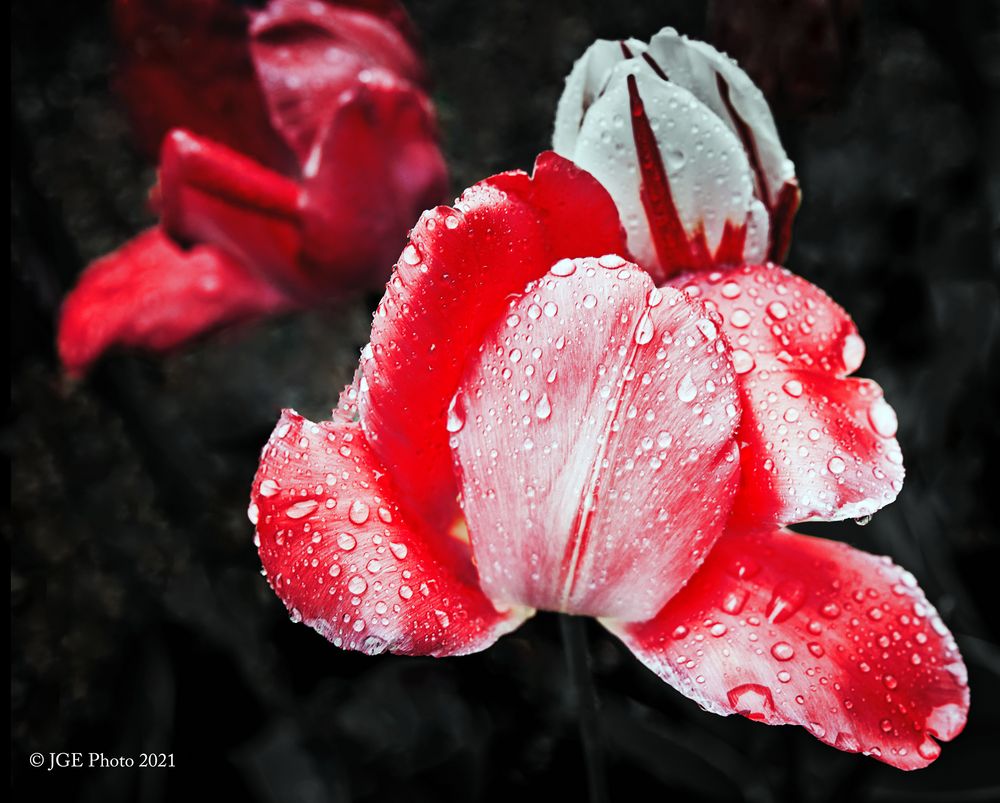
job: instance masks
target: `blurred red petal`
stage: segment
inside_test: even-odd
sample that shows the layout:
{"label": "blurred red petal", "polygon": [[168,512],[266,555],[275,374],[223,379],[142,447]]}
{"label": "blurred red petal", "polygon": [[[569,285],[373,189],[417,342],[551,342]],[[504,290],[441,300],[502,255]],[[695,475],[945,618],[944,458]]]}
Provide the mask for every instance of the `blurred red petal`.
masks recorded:
{"label": "blurred red petal", "polygon": [[461,477],[463,504],[484,589],[492,599],[579,614],[641,619],[653,616],[695,571],[722,532],[739,479],[737,442],[738,397],[727,345],[703,307],[673,289],[656,290],[648,274],[617,256],[560,261],[542,280],[531,283],[492,326],[464,376],[447,421]]}
{"label": "blurred red petal", "polygon": [[445,425],[447,410],[469,357],[476,353],[485,333],[503,313],[510,293],[521,293],[529,280],[541,277],[560,258],[624,252],[624,240],[614,203],[596,180],[561,157],[548,153],[539,156],[533,177],[517,171],[488,178],[465,192],[454,208],[439,207],[424,214],[414,228],[374,318],[370,346],[362,353],[361,420],[377,456],[396,467],[399,490],[413,507],[439,526],[448,526],[454,514],[456,492]]}
{"label": "blurred red petal", "polygon": [[232,255],[260,276],[290,292],[297,292],[306,301],[315,301],[313,280],[299,264],[301,237],[299,217],[299,186],[294,182],[221,145],[183,131],[172,131],[163,142],[158,191],[162,227],[179,241],[212,244]]}
{"label": "blurred red petal", "polygon": [[396,4],[378,3],[343,4],[311,0],[273,0],[255,16],[250,31],[253,56],[275,128],[280,130],[304,166],[332,116],[343,102],[342,94],[355,86],[366,68],[384,68],[403,80],[417,84],[422,83],[424,76],[422,61],[396,23],[399,8]]}
{"label": "blurred red petal", "polygon": [[393,479],[373,454],[358,424],[340,421],[315,424],[290,411],[285,411],[263,452],[252,490],[249,514],[257,529],[260,555],[270,583],[297,621],[301,620],[338,646],[374,654],[382,651],[437,656],[463,654],[485,649],[502,635],[518,626],[530,611],[498,611],[480,589],[466,546],[442,533],[430,531],[398,505]]}
{"label": "blurred red petal", "polygon": [[115,21],[120,48],[119,88],[128,108],[139,144],[150,157],[155,157],[165,134],[172,128],[182,128],[237,149],[273,169],[285,170],[292,166],[293,156],[272,126],[251,58],[248,37],[249,20],[245,9],[230,0],[116,0]]}
{"label": "blurred red petal", "polygon": [[839,543],[781,531],[723,536],[691,582],[651,621],[639,624],[606,623],[651,670],[707,710],[724,715],[735,713],[770,724],[801,724],[819,739],[842,750],[866,753],[903,770],[924,767],[941,753],[936,740],[952,740],[965,726],[969,702],[965,667],[952,637],[910,574],[888,561]]}
{"label": "blurred red petal", "polygon": [[743,399],[742,446],[743,480],[734,515],[755,526],[803,521],[811,518],[836,519],[867,516],[895,499],[903,482],[902,456],[895,438],[896,418],[877,384],[868,380],[846,377],[861,364],[865,347],[850,317],[819,288],[775,265],[757,265],[706,274],[682,276],[669,284],[685,289],[718,310],[723,319],[723,329],[732,344]]}
{"label": "blurred red petal", "polygon": [[383,287],[406,240],[406,232],[423,210],[439,202],[447,193],[447,168],[437,143],[437,131],[432,108],[423,93],[385,73],[373,73],[369,79],[344,92],[307,162],[302,187],[303,258],[318,287],[328,287],[331,293],[352,286]]}
{"label": "blurred red petal", "polygon": [[153,227],[118,249],[93,263],[84,271],[76,288],[65,298],[58,336],[58,351],[64,367],[73,374],[81,374],[110,347],[135,347],[158,351],[170,349],[216,328],[288,309],[293,305],[284,295],[243,268],[240,264],[213,246],[197,246],[185,252],[159,229]]}

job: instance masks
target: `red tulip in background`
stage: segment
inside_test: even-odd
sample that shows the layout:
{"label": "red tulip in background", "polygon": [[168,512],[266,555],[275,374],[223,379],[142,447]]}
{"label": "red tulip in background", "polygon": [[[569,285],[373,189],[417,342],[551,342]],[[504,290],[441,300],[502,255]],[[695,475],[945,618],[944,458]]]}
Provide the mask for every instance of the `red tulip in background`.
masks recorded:
{"label": "red tulip in background", "polygon": [[121,0],[115,6],[119,37],[124,46],[120,83],[143,148],[160,151],[159,178],[152,197],[161,222],[87,268],[64,305],[57,346],[66,369],[81,374],[106,350],[117,345],[164,351],[214,328],[278,312],[317,305],[360,289],[381,287],[415,217],[447,192],[446,168],[437,144],[436,124],[410,21],[394,0],[271,0],[258,12],[224,0]]}
{"label": "red tulip in background", "polygon": [[764,99],[738,67],[709,47],[664,30],[650,42],[597,42],[572,70],[556,120],[554,153],[540,155],[531,176],[515,171],[488,178],[466,191],[454,206],[426,211],[412,232],[377,311],[358,374],[330,421],[315,424],[287,410],[262,454],[249,508],[269,582],[297,619],[345,649],[443,656],[482,650],[540,608],[597,617],[653,671],[709,711],[802,726],[828,744],[908,769],[926,766],[964,726],[969,703],[965,668],[954,640],[909,573],[866,552],[782,529],[792,522],[865,516],[896,498],[903,478],[894,414],[876,383],[850,376],[860,366],[864,346],[849,316],[822,291],[767,260],[782,256],[799,192]]}

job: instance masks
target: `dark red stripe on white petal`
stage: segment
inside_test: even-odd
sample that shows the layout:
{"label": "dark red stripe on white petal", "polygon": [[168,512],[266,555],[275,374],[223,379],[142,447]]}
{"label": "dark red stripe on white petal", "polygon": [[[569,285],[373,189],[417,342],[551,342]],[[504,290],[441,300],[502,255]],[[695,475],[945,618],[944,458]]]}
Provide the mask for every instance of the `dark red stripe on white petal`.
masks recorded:
{"label": "dark red stripe on white petal", "polygon": [[399,653],[442,656],[474,652],[484,649],[523,620],[530,611],[497,610],[480,590],[467,548],[443,532],[430,531],[400,507],[391,476],[372,453],[358,423],[339,421],[312,423],[292,411],[285,411],[264,450],[252,488],[249,517],[256,526],[260,554],[269,582],[296,620],[305,622],[337,646],[372,653],[388,650]]}
{"label": "dark red stripe on white petal", "polygon": [[693,255],[688,236],[679,215],[671,193],[669,180],[659,147],[649,122],[634,74],[627,77],[633,135],[641,177],[640,195],[649,223],[650,232],[659,261],[659,269],[649,271],[657,283],[661,282],[671,271],[700,268],[705,254]]}
{"label": "dark red stripe on white petal", "polygon": [[668,76],[660,64],[648,53],[644,52],[641,56],[659,78],[665,81],[670,81]]}
{"label": "dark red stripe on white petal", "polygon": [[727,347],[704,309],[674,290],[657,291],[646,272],[614,255],[598,259],[562,260],[544,278],[529,285],[492,326],[458,389],[448,423],[462,484],[463,504],[484,588],[495,599],[581,614],[643,618],[651,615],[688,579],[722,530],[739,474],[735,433],[738,422],[737,396]]}
{"label": "dark red stripe on white petal", "polygon": [[768,259],[780,264],[786,256],[790,245],[792,224],[801,199],[801,192],[797,182],[794,178],[783,184],[778,194],[776,202],[771,214],[770,246]]}
{"label": "dark red stripe on white petal", "polygon": [[83,374],[102,353],[113,347],[139,348],[158,352],[172,349],[214,329],[291,309],[295,304],[279,291],[213,246],[197,246],[185,251],[156,227],[140,234],[115,251],[92,263],[81,276],[78,285],[64,300],[58,335],[58,351],[64,367],[73,374]]}
{"label": "dark red stripe on white petal", "polygon": [[479,349],[484,334],[503,313],[511,293],[520,293],[528,281],[540,277],[560,258],[626,251],[616,206],[595,178],[553,153],[539,156],[532,178],[521,172],[501,174],[467,189],[454,208],[439,207],[424,214],[413,230],[374,317],[370,346],[362,353],[361,420],[376,453],[396,470],[396,483],[412,507],[442,527],[449,526],[454,515],[456,492],[446,427],[447,410],[469,357]]}
{"label": "dark red stripe on white petal", "polygon": [[720,73],[715,73],[717,87],[721,98],[734,124],[739,137],[747,154],[750,164],[755,176],[756,189],[769,213],[773,211],[767,182],[767,178],[762,166],[760,157],[753,131],[734,107],[730,97],[730,86]]}
{"label": "dark red stripe on white petal", "polygon": [[642,661],[668,683],[710,711],[725,715],[735,713],[770,724],[798,724],[826,743],[849,752],[863,752],[904,770],[925,767],[941,753],[937,740],[951,741],[965,726],[969,702],[965,666],[952,637],[910,573],[883,559],[838,543],[780,531],[754,534],[735,533],[724,536],[686,587],[651,621],[639,624],[607,623]]}
{"label": "dark red stripe on white petal", "polygon": [[839,519],[866,516],[892,501],[900,490],[904,474],[900,449],[895,439],[896,417],[876,383],[847,376],[860,367],[865,346],[849,316],[820,289],[780,267],[764,265],[680,277],[672,283],[713,306],[723,318],[723,330],[732,345],[743,405],[741,430],[743,478],[734,513],[747,522],[784,524],[813,518]]}
{"label": "dark red stripe on white petal", "polygon": [[663,160],[663,156],[646,113],[635,76],[630,74],[627,78],[633,137],[640,171],[640,197],[648,220],[649,230],[659,264],[644,266],[658,283],[679,272],[702,269],[742,261],[747,232],[746,222],[736,225],[730,219],[725,221],[721,240],[714,255],[709,248],[703,222],[699,221],[693,234],[688,233],[682,222],[672,195],[669,178]]}

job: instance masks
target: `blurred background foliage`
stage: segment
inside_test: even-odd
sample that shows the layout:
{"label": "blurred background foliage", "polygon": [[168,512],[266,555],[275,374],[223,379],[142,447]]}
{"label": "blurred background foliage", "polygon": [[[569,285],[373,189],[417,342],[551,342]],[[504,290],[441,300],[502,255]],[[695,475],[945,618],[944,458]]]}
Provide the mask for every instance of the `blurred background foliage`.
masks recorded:
{"label": "blurred background foliage", "polygon": [[[89,801],[210,799],[212,795],[260,801],[579,799],[586,794],[574,708],[555,616],[542,614],[480,656],[444,660],[368,657],[339,651],[288,617],[261,577],[245,509],[257,456],[282,406],[324,417],[353,371],[377,298],[228,333],[163,360],[114,355],[82,384],[66,381],[55,362],[53,325],[62,296],[86,262],[115,247],[152,220],[144,204],[153,169],[138,156],[111,85],[114,51],[105,3],[17,0],[12,7],[12,128],[11,411],[1,440],[12,464],[12,510],[3,522],[12,556],[12,781],[17,797]],[[637,3],[427,0],[410,4],[429,59],[455,192],[492,172],[529,165],[549,143],[555,104],[571,64],[595,37],[648,37],[665,24],[720,43],[747,63],[769,94],[805,193],[787,265],[827,291],[853,314],[869,348],[861,373],[880,382],[898,413],[908,476],[900,498],[863,529],[849,523],[802,528],[892,557],[914,573],[957,637],[970,671],[972,710],[966,731],[929,770],[909,774],[820,745],[804,731],[713,717],[663,684],[595,624],[589,633],[614,796],[660,793],[695,800],[797,801],[982,801],[1000,799],[1000,626],[998,490],[1000,486],[1000,245],[1000,33],[993,3],[886,0]],[[26,756],[32,751],[175,752],[175,770],[33,771]]]}

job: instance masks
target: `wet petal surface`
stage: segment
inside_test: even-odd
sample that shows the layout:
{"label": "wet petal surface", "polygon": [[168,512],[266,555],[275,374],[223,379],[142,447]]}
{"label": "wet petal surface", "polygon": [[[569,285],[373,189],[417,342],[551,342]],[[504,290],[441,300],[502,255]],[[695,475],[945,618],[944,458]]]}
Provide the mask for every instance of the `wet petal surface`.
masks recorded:
{"label": "wet petal surface", "polygon": [[595,259],[563,260],[509,305],[467,370],[446,420],[462,481],[463,504],[484,589],[495,600],[583,614],[640,618],[653,615],[692,574],[723,529],[739,474],[735,434],[738,423],[737,392],[727,346],[703,308],[675,290],[657,291],[646,273],[616,255]]}
{"label": "wet petal surface", "polygon": [[735,514],[754,527],[766,522],[779,524],[813,519],[841,519],[867,516],[894,500],[901,487],[904,474],[900,449],[896,440],[896,417],[876,382],[846,376],[860,367],[865,347],[850,317],[820,289],[780,267],[765,265],[678,277],[670,284],[706,302],[722,315],[722,327],[732,346],[743,406],[743,420],[740,435],[744,477]]}
{"label": "wet petal surface", "polygon": [[640,624],[606,623],[651,670],[707,710],[724,715],[735,713],[769,724],[799,724],[825,743],[849,752],[863,752],[901,769],[923,768],[941,753],[937,740],[951,741],[965,726],[969,700],[965,668],[954,640],[910,573],[880,558],[839,543],[780,531],[752,534],[727,534],[717,543],[706,562],[688,584],[653,620]]}
{"label": "wet petal surface", "polygon": [[357,422],[312,422],[286,410],[266,446],[253,484],[248,515],[256,527],[260,555],[270,584],[296,620],[304,622],[339,647],[373,654],[387,650],[399,653],[441,656],[481,651],[522,622],[530,611],[497,610],[480,590],[466,544],[443,533],[432,532],[398,506],[392,479],[371,452]]}
{"label": "wet petal surface", "polygon": [[454,208],[440,207],[426,212],[414,228],[376,312],[369,346],[363,351],[359,387],[361,422],[376,454],[398,469],[395,480],[411,506],[443,528],[454,519],[457,489],[454,482],[446,426],[447,411],[469,357],[476,353],[485,333],[503,314],[511,294],[522,292],[526,283],[545,274],[557,259],[625,250],[614,203],[597,181],[554,153],[540,155],[532,178],[520,172],[502,174],[483,181],[465,192]]}

